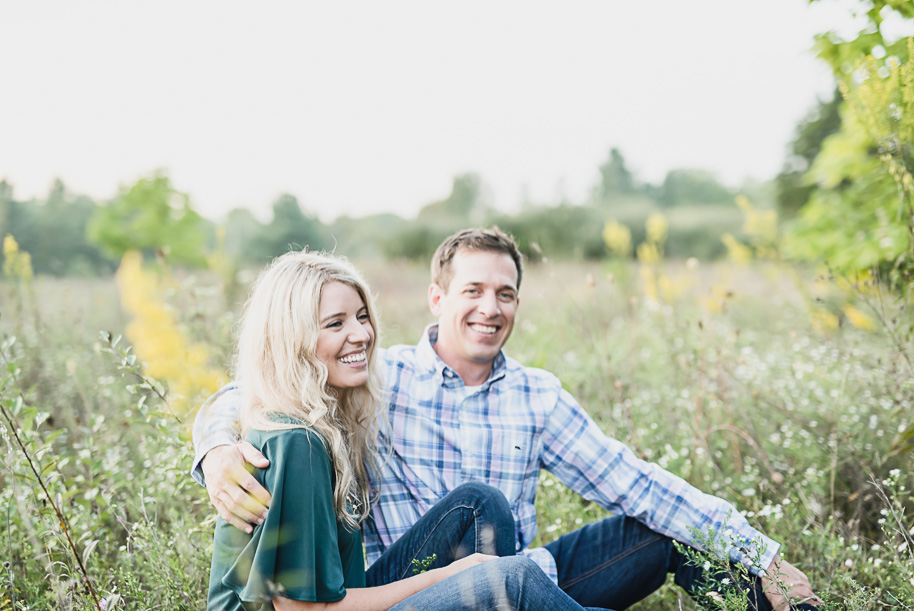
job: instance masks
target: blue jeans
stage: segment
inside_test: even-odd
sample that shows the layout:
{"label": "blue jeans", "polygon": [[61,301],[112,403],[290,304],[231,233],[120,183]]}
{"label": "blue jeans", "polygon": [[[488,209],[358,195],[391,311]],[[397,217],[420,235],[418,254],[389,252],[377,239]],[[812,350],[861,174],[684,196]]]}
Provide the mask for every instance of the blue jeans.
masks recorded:
{"label": "blue jeans", "polygon": [[390,546],[367,571],[367,586],[383,585],[412,576],[416,567],[412,560],[425,561],[434,554],[435,558],[424,569],[444,567],[453,561],[477,552],[503,557],[515,555],[515,523],[510,507],[503,493],[495,488],[480,482],[470,482],[459,486],[443,498],[400,538]]}
{"label": "blue jeans", "polygon": [[[686,564],[686,558],[675,547],[671,538],[658,534],[633,518],[615,516],[585,526],[550,543],[545,546],[556,560],[559,584],[562,590],[583,606],[617,609],[625,609],[648,596],[664,583],[668,574],[673,574],[675,582],[690,594],[702,594],[708,590],[704,585],[715,576],[706,576],[702,568]],[[761,581],[757,578],[742,587],[751,589],[749,596],[749,609],[772,610],[771,606],[761,587]],[[721,575],[718,580],[727,576]]]}
{"label": "blue jeans", "polygon": [[448,578],[400,602],[392,610],[582,610],[584,609],[555,585],[531,559],[521,556],[514,556],[495,559],[475,566]]}

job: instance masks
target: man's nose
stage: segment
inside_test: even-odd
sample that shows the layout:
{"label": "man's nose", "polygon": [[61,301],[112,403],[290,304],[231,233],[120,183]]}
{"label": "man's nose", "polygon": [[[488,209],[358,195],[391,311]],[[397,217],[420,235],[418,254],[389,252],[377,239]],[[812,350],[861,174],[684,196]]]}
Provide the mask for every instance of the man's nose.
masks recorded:
{"label": "man's nose", "polygon": [[489,317],[493,317],[500,314],[500,305],[494,292],[485,292],[478,303],[478,311],[485,316]]}

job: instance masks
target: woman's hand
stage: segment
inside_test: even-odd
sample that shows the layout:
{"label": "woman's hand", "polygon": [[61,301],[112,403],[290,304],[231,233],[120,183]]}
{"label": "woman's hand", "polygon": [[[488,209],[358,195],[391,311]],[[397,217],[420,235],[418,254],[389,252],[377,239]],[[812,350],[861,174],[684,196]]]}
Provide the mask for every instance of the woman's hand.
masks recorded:
{"label": "woman's hand", "polygon": [[444,567],[434,571],[438,571],[442,572],[441,576],[441,580],[477,565],[497,558],[496,556],[479,553],[473,554],[455,561]]}

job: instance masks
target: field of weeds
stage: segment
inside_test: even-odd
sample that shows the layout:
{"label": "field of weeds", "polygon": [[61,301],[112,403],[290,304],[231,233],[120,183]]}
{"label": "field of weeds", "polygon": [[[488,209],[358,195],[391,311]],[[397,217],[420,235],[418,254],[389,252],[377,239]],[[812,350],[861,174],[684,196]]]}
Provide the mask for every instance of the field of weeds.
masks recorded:
{"label": "field of weeds", "polygon": [[[729,499],[766,533],[784,544],[782,556],[805,571],[830,609],[910,609],[914,604],[912,433],[914,386],[909,314],[902,303],[866,281],[859,286],[774,264],[703,264],[694,261],[651,265],[543,263],[530,267],[522,285],[518,323],[506,351],[524,363],[553,371],[609,434],[702,489]],[[0,287],[0,397],[2,408],[0,576],[0,609],[199,609],[204,607],[214,515],[205,493],[187,474],[192,456],[188,425],[199,402],[226,378],[234,328],[247,276],[228,284],[216,277],[130,266],[126,259],[117,280],[9,280]],[[383,344],[414,342],[431,319],[425,304],[428,270],[411,264],[360,262],[380,299]],[[606,513],[543,473],[538,498],[541,544]],[[645,609],[695,609],[698,605],[669,584],[640,605]],[[727,584],[707,585],[722,608],[739,604]]]}

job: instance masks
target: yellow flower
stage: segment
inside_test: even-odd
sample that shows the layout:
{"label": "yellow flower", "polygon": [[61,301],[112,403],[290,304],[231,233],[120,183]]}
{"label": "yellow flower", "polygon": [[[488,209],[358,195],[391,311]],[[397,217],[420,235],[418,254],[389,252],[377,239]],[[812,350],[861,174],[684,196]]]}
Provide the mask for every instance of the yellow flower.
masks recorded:
{"label": "yellow flower", "polygon": [[17,242],[11,234],[7,234],[4,239],[3,246],[4,261],[3,270],[4,275],[9,278],[18,278],[27,283],[33,278],[33,272],[30,254],[20,250]]}
{"label": "yellow flower", "polygon": [[752,249],[738,241],[735,237],[728,233],[724,233],[721,238],[728,250],[728,257],[733,261],[737,263],[749,263],[752,259]]}
{"label": "yellow flower", "polygon": [[126,334],[133,344],[135,352],[144,363],[143,369],[147,376],[168,383],[170,407],[175,414],[183,417],[204,398],[217,390],[224,380],[223,373],[208,366],[209,354],[208,348],[204,344],[188,342],[179,328],[175,312],[160,299],[160,284],[156,276],[143,270],[142,257],[138,252],[132,251],[125,254],[117,273],[118,286],[123,307],[132,317],[126,328]]}
{"label": "yellow flower", "polygon": [[839,324],[839,320],[838,317],[829,311],[824,309],[819,308],[812,311],[811,316],[811,322],[814,329],[821,332],[829,331],[837,329]]}
{"label": "yellow flower", "polygon": [[631,238],[631,233],[628,227],[619,223],[615,220],[611,220],[604,225],[603,234],[603,238],[606,245],[610,252],[621,257],[627,257],[631,252],[632,247]]}
{"label": "yellow flower", "polygon": [[663,243],[667,237],[669,224],[663,213],[655,212],[650,215],[647,220],[645,226],[648,241],[659,245]]}
{"label": "yellow flower", "polygon": [[872,331],[875,330],[876,326],[871,318],[866,314],[850,305],[846,305],[842,309],[849,322],[856,328],[868,331]]}
{"label": "yellow flower", "polygon": [[645,265],[656,265],[662,260],[662,256],[656,244],[652,242],[645,242],[638,245],[636,253],[639,261],[640,262]]}

